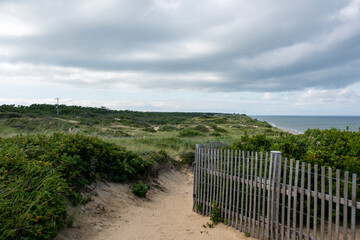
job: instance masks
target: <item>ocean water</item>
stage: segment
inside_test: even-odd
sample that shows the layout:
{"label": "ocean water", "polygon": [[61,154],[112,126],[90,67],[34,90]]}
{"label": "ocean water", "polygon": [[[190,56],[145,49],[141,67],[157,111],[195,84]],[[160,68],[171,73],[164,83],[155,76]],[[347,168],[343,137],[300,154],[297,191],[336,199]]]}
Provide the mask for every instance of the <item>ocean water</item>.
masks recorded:
{"label": "ocean water", "polygon": [[263,116],[258,115],[254,116],[250,116],[250,117],[265,121],[274,126],[281,128],[287,129],[301,133],[305,132],[308,129],[329,129],[334,127],[343,130],[345,130],[348,126],[350,131],[359,131],[360,125],[360,116]]}

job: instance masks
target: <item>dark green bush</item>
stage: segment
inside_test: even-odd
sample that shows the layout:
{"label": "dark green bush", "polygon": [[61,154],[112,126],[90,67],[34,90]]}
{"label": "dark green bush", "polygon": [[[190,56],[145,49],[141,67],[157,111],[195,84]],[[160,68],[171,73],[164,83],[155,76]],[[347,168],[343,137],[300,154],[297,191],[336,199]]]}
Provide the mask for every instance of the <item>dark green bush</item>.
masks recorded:
{"label": "dark green bush", "polygon": [[142,129],[147,132],[152,132],[153,133],[157,131],[153,128],[151,127],[146,127]]}
{"label": "dark green bush", "polygon": [[179,132],[179,136],[182,137],[190,137],[203,136],[204,134],[202,132],[195,130],[187,128],[188,129],[184,129]]}
{"label": "dark green bush", "polygon": [[195,130],[199,131],[203,133],[208,133],[209,131],[209,130],[206,126],[202,125],[198,125],[194,127],[194,131]]}
{"label": "dark green bush", "polygon": [[84,187],[99,178],[111,181],[122,181],[128,179],[138,179],[153,166],[153,161],[145,161],[138,155],[114,144],[109,143],[95,137],[88,137],[83,135],[63,134],[56,134],[49,136],[42,135],[22,136],[0,139],[0,239],[53,239],[56,235],[58,230],[64,226],[67,220],[67,204],[77,205],[87,202],[80,193]]}
{"label": "dark green bush", "polygon": [[232,145],[232,148],[237,149],[239,149],[245,151],[255,151],[259,152],[261,151],[266,152],[271,150],[272,144],[270,140],[265,137],[267,136],[261,135],[256,135],[252,137],[249,137],[248,135],[244,135],[246,136],[243,136],[236,142]]}
{"label": "dark green bush", "polygon": [[214,132],[209,135],[211,136],[220,137],[221,135],[221,134],[217,132]]}
{"label": "dark green bush", "polygon": [[291,158],[322,166],[335,168],[344,171],[348,171],[351,173],[355,173],[360,177],[360,132],[342,131],[334,128],[329,130],[309,129],[304,134],[296,135],[283,135],[282,137],[272,138],[267,138],[261,134],[253,137],[245,136],[241,137],[239,141],[235,142],[232,146],[232,148],[246,151],[266,151],[277,150],[281,152],[283,157]]}
{"label": "dark green bush", "polygon": [[148,151],[141,153],[141,156],[143,160],[152,163],[150,164],[157,163],[161,164],[167,162],[169,159],[169,157],[165,151],[161,150],[158,152],[152,151]]}
{"label": "dark green bush", "polygon": [[175,126],[169,125],[165,125],[161,127],[158,131],[173,131],[177,129]]}
{"label": "dark green bush", "polygon": [[132,191],[136,196],[144,198],[144,196],[145,198],[147,193],[150,188],[151,187],[147,184],[145,184],[141,181],[137,182],[139,183],[133,185],[132,187]]}
{"label": "dark green bush", "polygon": [[193,151],[190,151],[186,152],[182,152],[180,153],[180,157],[182,161],[182,162],[186,163],[191,164],[194,162],[195,158],[195,152]]}
{"label": "dark green bush", "polygon": [[220,222],[224,222],[224,220],[225,219],[221,218],[221,213],[220,208],[217,203],[218,202],[213,202],[212,204],[211,215],[210,219],[214,224],[218,224]]}
{"label": "dark green bush", "polygon": [[215,129],[215,132],[220,133],[226,133],[227,131],[228,130],[218,127]]}

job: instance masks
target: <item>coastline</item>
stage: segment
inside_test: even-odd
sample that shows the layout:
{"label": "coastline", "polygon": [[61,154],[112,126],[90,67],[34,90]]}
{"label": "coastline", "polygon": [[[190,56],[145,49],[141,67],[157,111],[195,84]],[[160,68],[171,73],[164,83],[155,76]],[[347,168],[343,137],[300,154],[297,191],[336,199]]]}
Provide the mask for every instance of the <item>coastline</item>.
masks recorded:
{"label": "coastline", "polygon": [[262,121],[266,122],[271,125],[271,126],[276,128],[284,132],[289,133],[295,135],[299,135],[304,133],[294,129],[290,129],[288,128],[277,126],[276,124],[266,121],[260,119],[255,117],[251,117],[254,119],[258,121]]}
{"label": "coastline", "polygon": [[284,128],[280,127],[275,127],[277,128],[284,132],[289,133],[294,135],[298,135],[303,134],[301,132],[291,129]]}

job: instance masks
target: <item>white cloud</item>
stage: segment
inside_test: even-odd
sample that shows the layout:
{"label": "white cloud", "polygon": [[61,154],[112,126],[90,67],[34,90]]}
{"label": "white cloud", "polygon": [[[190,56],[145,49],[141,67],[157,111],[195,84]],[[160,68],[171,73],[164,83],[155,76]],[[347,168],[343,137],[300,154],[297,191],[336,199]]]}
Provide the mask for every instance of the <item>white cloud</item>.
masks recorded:
{"label": "white cloud", "polygon": [[352,0],[354,1],[350,1],[350,3],[340,11],[339,16],[340,19],[344,21],[353,20],[359,18],[360,10],[360,0]]}
{"label": "white cloud", "polygon": [[272,97],[271,93],[265,92],[267,93],[264,93],[263,99],[266,100],[271,100],[272,98]]}
{"label": "white cloud", "polygon": [[23,20],[10,15],[6,14],[0,12],[0,37],[3,36],[13,36],[17,37],[29,35],[36,33],[36,28],[30,24],[30,23]]}

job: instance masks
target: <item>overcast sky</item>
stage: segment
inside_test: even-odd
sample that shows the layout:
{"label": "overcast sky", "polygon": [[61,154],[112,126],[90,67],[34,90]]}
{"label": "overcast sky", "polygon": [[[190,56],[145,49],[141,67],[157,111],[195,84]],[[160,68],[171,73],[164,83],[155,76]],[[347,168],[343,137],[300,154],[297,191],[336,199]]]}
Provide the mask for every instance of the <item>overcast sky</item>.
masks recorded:
{"label": "overcast sky", "polygon": [[181,111],[226,112],[267,115],[271,114],[294,115],[360,115],[360,0],[293,0],[252,1],[226,0],[64,0],[59,1],[45,0],[0,0],[0,104],[56,103],[54,97],[59,97],[62,104],[90,106],[104,106],[114,109],[126,109],[146,111]]}

